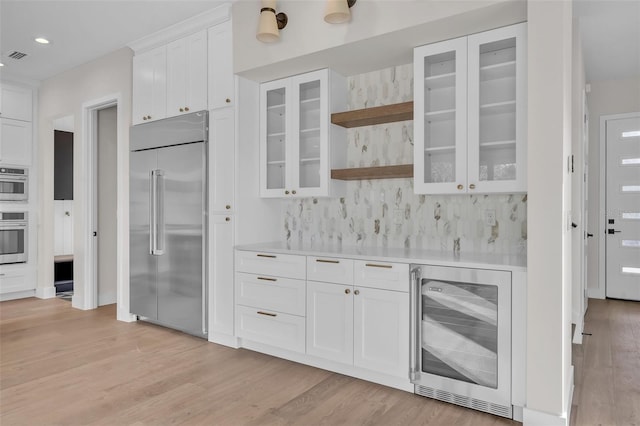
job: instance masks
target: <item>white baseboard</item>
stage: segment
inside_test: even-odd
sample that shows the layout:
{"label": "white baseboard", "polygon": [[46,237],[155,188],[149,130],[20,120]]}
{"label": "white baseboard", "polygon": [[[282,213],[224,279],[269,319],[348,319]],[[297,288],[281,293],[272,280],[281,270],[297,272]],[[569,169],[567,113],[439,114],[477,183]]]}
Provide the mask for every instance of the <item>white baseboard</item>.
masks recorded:
{"label": "white baseboard", "polygon": [[587,290],[589,299],[590,298],[599,299],[604,299],[606,298],[605,289],[603,288],[588,288]]}
{"label": "white baseboard", "polygon": [[215,333],[209,332],[208,341],[211,342],[236,349],[240,348],[238,338],[234,336],[220,333]]}
{"label": "white baseboard", "polygon": [[517,421],[521,423],[523,422],[523,407],[517,406],[518,405],[513,405],[513,420]]}
{"label": "white baseboard", "polygon": [[569,397],[567,401],[567,405],[565,408],[565,412],[560,415],[548,413],[524,407],[523,412],[523,426],[569,426],[574,388],[574,368],[572,365],[571,368],[567,386],[569,386]]}
{"label": "white baseboard", "polygon": [[56,290],[55,286],[52,286],[48,287],[37,287],[35,290],[35,296],[41,299],[45,299],[54,298],[56,295]]}
{"label": "white baseboard", "polygon": [[136,322],[137,320],[137,316],[128,312],[124,311],[119,308],[117,310],[117,319],[118,321],[127,322]]}
{"label": "white baseboard", "polygon": [[21,291],[2,294],[0,294],[0,302],[2,301],[6,301],[20,299],[24,298],[33,297],[35,296],[35,290],[28,290],[24,291]]}
{"label": "white baseboard", "polygon": [[584,322],[584,316],[582,316],[582,318],[577,321],[572,340],[572,343],[577,344],[582,344],[583,340]]}

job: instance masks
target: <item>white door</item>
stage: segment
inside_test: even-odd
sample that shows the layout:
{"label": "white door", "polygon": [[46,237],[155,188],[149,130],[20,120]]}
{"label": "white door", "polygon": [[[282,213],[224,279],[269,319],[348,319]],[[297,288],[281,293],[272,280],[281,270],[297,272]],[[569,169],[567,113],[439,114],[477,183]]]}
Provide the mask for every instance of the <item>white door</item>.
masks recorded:
{"label": "white door", "polygon": [[353,364],[353,290],[351,286],[345,285],[307,281],[307,315],[306,324],[307,328],[306,339],[307,354],[335,361],[349,364]]}
{"label": "white door", "polygon": [[589,238],[594,237],[587,228],[589,221],[588,208],[589,204],[588,201],[589,153],[589,114],[585,90],[583,92],[584,117],[583,124],[582,136],[583,150],[583,178],[581,202],[581,208],[583,217],[582,224],[583,236],[581,271],[581,287],[583,302],[583,313],[586,313],[588,305],[588,294],[587,290],[588,280],[588,248]]}
{"label": "white door", "polygon": [[606,120],[606,144],[607,156],[606,187],[606,297],[640,301],[640,114],[632,117]]}
{"label": "white door", "polygon": [[356,287],[354,291],[354,365],[394,376],[407,378],[409,366],[409,315],[407,311],[409,304],[409,293],[381,290],[362,287]]}
{"label": "white door", "polygon": [[292,126],[289,122],[290,114],[287,109],[291,106],[291,92],[288,78],[261,84],[260,89],[260,197],[283,197],[290,194],[290,169],[289,164],[290,160],[289,137],[289,130]]}
{"label": "white door", "polygon": [[208,99],[209,109],[214,109],[233,105],[234,83],[232,37],[231,20],[212,27],[208,31],[208,66],[210,78],[208,84]]}

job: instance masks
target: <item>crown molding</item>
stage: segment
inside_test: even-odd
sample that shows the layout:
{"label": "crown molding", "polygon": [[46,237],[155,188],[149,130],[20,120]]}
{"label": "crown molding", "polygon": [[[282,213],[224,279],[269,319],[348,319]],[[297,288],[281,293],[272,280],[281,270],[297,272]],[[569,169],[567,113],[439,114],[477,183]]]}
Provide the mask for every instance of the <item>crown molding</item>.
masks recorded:
{"label": "crown molding", "polygon": [[201,30],[213,26],[231,19],[231,3],[227,3],[175,24],[127,44],[134,52],[134,54],[138,54],[147,51]]}

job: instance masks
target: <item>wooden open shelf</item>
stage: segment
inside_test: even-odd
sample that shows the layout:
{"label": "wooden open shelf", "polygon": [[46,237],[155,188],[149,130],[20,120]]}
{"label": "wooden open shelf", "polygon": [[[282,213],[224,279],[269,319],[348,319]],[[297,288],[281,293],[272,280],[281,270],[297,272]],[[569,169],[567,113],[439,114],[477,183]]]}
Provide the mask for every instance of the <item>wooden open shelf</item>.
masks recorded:
{"label": "wooden open shelf", "polygon": [[399,178],[409,178],[413,177],[413,164],[405,164],[403,165],[382,166],[376,167],[350,168],[346,169],[333,169],[331,172],[331,178],[339,180],[355,180],[376,179]]}
{"label": "wooden open shelf", "polygon": [[409,120],[413,120],[413,101],[408,102],[370,108],[334,113],[331,116],[331,122],[342,127],[349,128],[387,123]]}

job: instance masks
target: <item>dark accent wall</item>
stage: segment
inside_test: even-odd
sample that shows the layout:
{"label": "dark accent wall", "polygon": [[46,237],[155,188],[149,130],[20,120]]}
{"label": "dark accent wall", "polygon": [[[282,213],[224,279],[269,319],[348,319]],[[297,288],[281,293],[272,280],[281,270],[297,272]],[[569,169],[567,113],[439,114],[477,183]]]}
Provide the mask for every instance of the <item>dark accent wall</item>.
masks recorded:
{"label": "dark accent wall", "polygon": [[73,133],[64,131],[55,130],[54,139],[54,200],[73,200]]}

